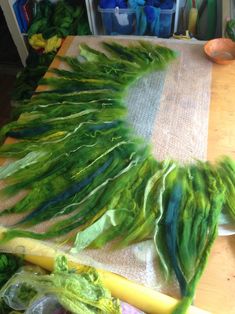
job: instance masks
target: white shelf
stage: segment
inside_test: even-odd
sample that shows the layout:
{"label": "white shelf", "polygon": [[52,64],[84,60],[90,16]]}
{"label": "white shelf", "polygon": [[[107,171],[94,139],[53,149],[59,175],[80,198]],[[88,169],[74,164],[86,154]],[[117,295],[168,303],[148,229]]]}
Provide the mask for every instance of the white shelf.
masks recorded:
{"label": "white shelf", "polygon": [[101,35],[102,33],[102,24],[100,15],[97,11],[97,9],[99,1],[97,0],[85,0],[88,19],[90,30],[91,31],[93,35]]}
{"label": "white shelf", "polygon": [[26,59],[28,55],[28,51],[24,38],[24,34],[22,34],[19,28],[17,20],[14,12],[13,7],[15,0],[0,0],[0,7],[1,7],[5,17],[7,25],[17,49],[21,60],[23,65],[25,66],[26,64]]}

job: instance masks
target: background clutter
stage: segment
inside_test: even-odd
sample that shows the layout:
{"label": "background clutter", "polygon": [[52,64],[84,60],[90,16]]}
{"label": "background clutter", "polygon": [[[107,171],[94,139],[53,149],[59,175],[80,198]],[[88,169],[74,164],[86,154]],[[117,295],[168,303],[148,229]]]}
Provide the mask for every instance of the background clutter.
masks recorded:
{"label": "background clutter", "polygon": [[100,0],[98,10],[101,14],[105,35],[116,35],[120,34],[125,35],[151,35],[166,38],[170,37],[172,34],[172,28],[175,11],[175,2],[172,0],[127,0],[129,1],[121,0]]}

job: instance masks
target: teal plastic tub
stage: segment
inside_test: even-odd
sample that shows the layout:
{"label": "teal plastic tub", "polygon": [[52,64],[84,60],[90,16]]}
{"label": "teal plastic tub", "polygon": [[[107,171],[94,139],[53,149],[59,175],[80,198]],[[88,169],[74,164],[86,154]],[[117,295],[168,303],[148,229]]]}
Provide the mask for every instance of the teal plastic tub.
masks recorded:
{"label": "teal plastic tub", "polygon": [[103,9],[99,7],[98,6],[98,10],[101,14],[104,31],[105,35],[135,35],[136,33],[136,17],[135,10],[131,9],[120,9],[117,7],[114,9]]}
{"label": "teal plastic tub", "polygon": [[152,34],[162,38],[168,38],[172,36],[173,32],[173,25],[175,13],[175,4],[174,7],[172,9],[166,10],[162,10],[161,8],[159,22],[159,26],[158,31],[154,34]]}

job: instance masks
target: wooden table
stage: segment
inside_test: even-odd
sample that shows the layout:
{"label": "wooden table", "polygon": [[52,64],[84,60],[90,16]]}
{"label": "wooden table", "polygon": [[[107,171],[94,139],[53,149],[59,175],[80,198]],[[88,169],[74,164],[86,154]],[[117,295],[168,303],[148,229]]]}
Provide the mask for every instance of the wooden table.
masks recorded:
{"label": "wooden table", "polygon": [[[228,236],[226,237],[220,237],[216,240],[212,250],[206,270],[197,289],[195,301],[195,305],[216,314],[235,314],[235,236]],[[235,158],[235,63],[225,66],[213,64],[212,76],[211,99],[211,103],[209,120],[208,143],[208,159],[212,161],[222,155],[227,155]],[[68,36],[64,42],[58,54],[64,56],[68,50],[73,40],[73,36]],[[50,67],[59,67],[60,63],[59,59],[55,58]],[[45,76],[51,76],[48,72]],[[38,91],[43,89],[39,86]]]}
{"label": "wooden table", "polygon": [[[235,159],[235,63],[225,66],[214,64],[212,71],[212,77],[211,98],[208,136],[208,159],[212,161],[222,155],[227,155]],[[195,304],[201,307],[209,310],[216,314],[235,314],[235,236],[228,236],[226,237],[219,237],[215,242],[209,259],[209,263],[198,287],[196,297]]]}

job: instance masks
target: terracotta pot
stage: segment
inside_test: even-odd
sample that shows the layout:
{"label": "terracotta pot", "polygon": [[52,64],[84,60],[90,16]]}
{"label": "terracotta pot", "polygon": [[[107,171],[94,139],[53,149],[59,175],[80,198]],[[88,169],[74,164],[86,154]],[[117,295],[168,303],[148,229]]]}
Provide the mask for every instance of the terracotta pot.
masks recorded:
{"label": "terracotta pot", "polygon": [[206,54],[210,60],[216,63],[221,64],[228,64],[235,61],[235,41],[234,43],[231,39],[223,38],[219,38],[208,41],[205,45],[204,48],[205,55]]}

